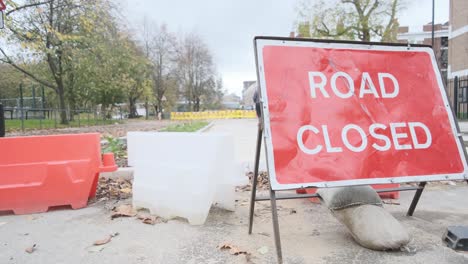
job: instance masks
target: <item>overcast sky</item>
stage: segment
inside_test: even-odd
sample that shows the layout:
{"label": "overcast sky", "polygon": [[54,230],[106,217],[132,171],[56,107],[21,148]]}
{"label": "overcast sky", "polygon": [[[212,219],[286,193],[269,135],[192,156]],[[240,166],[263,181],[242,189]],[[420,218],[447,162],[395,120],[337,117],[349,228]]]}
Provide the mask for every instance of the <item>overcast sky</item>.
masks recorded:
{"label": "overcast sky", "polygon": [[[282,36],[288,36],[290,31],[294,31],[294,23],[297,17],[295,9],[297,0],[168,0],[120,0],[125,14],[129,22],[131,28],[138,28],[142,23],[144,17],[158,24],[165,23],[172,32],[196,32],[202,36],[213,52],[218,71],[223,78],[225,88],[229,91],[240,95],[242,90],[242,82],[256,79],[254,54],[253,53],[253,37],[257,35]],[[412,31],[419,26],[431,21],[431,14],[432,0],[407,0],[407,7],[399,16],[400,25],[409,25]],[[449,0],[436,0],[436,6],[435,23],[442,23],[448,21],[449,11]]]}

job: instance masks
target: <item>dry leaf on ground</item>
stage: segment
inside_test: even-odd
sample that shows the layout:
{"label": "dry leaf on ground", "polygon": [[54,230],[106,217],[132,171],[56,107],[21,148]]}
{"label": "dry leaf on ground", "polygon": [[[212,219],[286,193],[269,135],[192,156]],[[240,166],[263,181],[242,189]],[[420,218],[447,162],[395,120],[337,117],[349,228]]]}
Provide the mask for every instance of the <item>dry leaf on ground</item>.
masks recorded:
{"label": "dry leaf on ground", "polygon": [[107,238],[100,240],[95,241],[93,244],[93,245],[97,246],[106,244],[110,242],[112,238],[113,237],[109,235]]}
{"label": "dry leaf on ground", "polygon": [[130,198],[132,195],[132,180],[129,180],[121,178],[116,179],[110,178],[99,178],[99,180],[96,195],[96,201],[107,200],[118,200]]}
{"label": "dry leaf on ground", "polygon": [[142,223],[153,225],[157,224],[158,223],[164,222],[164,223],[168,222],[166,220],[160,217],[147,214],[138,214],[137,217],[137,219],[142,220]]}
{"label": "dry leaf on ground", "polygon": [[127,194],[128,194],[132,193],[132,189],[130,188],[124,188],[120,189],[120,192]]}
{"label": "dry leaf on ground", "polygon": [[114,213],[112,213],[111,218],[112,219],[114,219],[120,217],[132,217],[136,215],[137,213],[133,208],[131,205],[121,205],[113,209]]}
{"label": "dry leaf on ground", "polygon": [[25,253],[26,252],[30,254],[33,253],[36,249],[36,244],[34,244],[34,245],[25,249]]}
{"label": "dry leaf on ground", "polygon": [[244,255],[251,254],[246,251],[240,249],[236,246],[231,244],[232,243],[224,242],[218,246],[218,249],[223,250],[229,250],[229,252],[231,255],[235,255],[246,254]]}
{"label": "dry leaf on ground", "polygon": [[110,235],[104,239],[95,241],[93,244],[93,245],[98,246],[106,244],[110,242],[112,238],[120,234],[118,233],[114,233]]}

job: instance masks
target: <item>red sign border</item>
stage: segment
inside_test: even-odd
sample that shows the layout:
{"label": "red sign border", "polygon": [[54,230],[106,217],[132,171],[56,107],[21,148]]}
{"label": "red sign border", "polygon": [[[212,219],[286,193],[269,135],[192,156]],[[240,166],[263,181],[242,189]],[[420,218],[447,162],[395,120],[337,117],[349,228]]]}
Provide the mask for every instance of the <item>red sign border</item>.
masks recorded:
{"label": "red sign border", "polygon": [[[361,185],[376,184],[388,184],[395,183],[436,181],[447,180],[468,180],[468,175],[467,154],[461,134],[446,93],[438,67],[433,50],[430,46],[422,45],[411,45],[388,43],[376,43],[349,41],[320,40],[271,37],[255,37],[254,42],[257,73],[257,77],[259,88],[260,98],[262,98],[262,120],[264,131],[264,143],[267,163],[267,167],[272,190],[286,190],[315,187],[319,188],[324,187],[335,187]],[[291,184],[280,184],[276,179],[276,175],[274,163],[273,145],[271,135],[270,116],[268,106],[268,102],[263,61],[263,46],[313,47],[318,48],[353,49],[361,50],[425,52],[429,54],[438,83],[439,88],[448,113],[449,119],[464,169],[464,173],[429,175],[406,176],[383,178],[376,178],[358,179],[337,181]]]}

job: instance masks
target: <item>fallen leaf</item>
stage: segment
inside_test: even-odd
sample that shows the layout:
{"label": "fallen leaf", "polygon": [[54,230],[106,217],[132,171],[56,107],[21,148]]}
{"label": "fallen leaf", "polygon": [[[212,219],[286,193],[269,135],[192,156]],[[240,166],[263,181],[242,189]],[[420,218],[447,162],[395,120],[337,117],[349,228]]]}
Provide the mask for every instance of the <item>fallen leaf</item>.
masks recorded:
{"label": "fallen leaf", "polygon": [[167,220],[160,217],[148,214],[138,214],[137,217],[137,219],[142,220],[142,223],[154,225],[158,223],[166,223],[167,221]]}
{"label": "fallen leaf", "polygon": [[98,246],[106,244],[110,242],[112,238],[112,235],[109,235],[107,238],[100,240],[95,241],[93,244],[93,245]]}
{"label": "fallen leaf", "polygon": [[132,193],[132,189],[130,188],[122,188],[120,191],[123,193],[128,194]]}
{"label": "fallen leaf", "polygon": [[33,253],[36,249],[36,244],[34,244],[34,245],[25,249],[25,253],[26,252],[30,254]]}
{"label": "fallen leaf", "polygon": [[217,247],[221,250],[229,250],[229,253],[232,255],[236,255],[245,254],[245,255],[249,254],[248,252],[240,249],[236,246],[235,246],[230,243],[228,243],[226,242],[221,244]]}
{"label": "fallen leaf", "polygon": [[132,207],[131,205],[121,205],[114,209],[114,213],[111,215],[111,219],[114,219],[120,217],[132,217],[136,215],[137,213]]}
{"label": "fallen leaf", "polygon": [[257,249],[257,253],[258,252],[263,255],[267,254],[269,251],[268,247],[266,246],[262,246],[264,247],[259,247],[261,248]]}
{"label": "fallen leaf", "polygon": [[151,217],[147,217],[142,220],[142,222],[146,224],[155,225],[156,223],[157,217],[153,216],[149,216]]}

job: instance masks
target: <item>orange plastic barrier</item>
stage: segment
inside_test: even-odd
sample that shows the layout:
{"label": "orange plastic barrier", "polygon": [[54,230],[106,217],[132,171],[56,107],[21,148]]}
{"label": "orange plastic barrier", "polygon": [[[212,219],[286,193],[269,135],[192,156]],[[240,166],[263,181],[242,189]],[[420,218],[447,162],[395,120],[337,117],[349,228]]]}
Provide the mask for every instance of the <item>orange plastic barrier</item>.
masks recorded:
{"label": "orange plastic barrier", "polygon": [[[100,134],[93,133],[91,134],[81,134],[25,137],[0,138],[0,211],[12,211],[16,214],[24,214],[46,212],[50,207],[57,206],[69,205],[74,209],[85,207],[89,198],[95,196],[99,173],[117,170],[112,153],[101,155]],[[105,161],[103,165],[101,158]]]}

